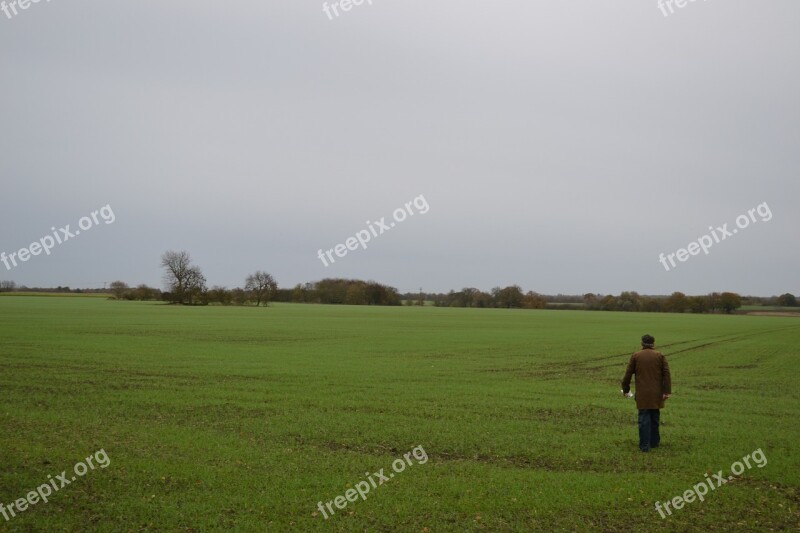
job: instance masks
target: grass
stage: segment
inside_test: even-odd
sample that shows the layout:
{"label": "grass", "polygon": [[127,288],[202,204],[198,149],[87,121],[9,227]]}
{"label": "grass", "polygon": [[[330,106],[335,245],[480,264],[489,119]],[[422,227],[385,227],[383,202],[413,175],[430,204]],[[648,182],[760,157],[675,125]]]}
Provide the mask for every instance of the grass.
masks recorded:
{"label": "grass", "polygon": [[789,312],[800,313],[800,307],[769,306],[749,305],[751,306],[741,306],[740,311],[766,311]]}
{"label": "grass", "polygon": [[[479,310],[407,307],[389,308],[276,304],[269,308],[180,307],[97,298],[0,298],[0,428],[0,501],[7,505],[102,447],[112,462],[107,468],[94,470],[6,523],[0,516],[0,530],[197,531],[228,529],[247,531],[426,531],[665,530],[796,529],[800,524],[798,509],[800,458],[798,451],[798,322],[794,318],[550,311]],[[646,455],[638,452],[634,403],[617,392],[628,359],[644,332],[653,333],[672,366],[675,394],[662,414],[662,447]],[[759,448],[769,461],[662,520],[653,502],[669,500]],[[421,444],[430,460],[410,467],[326,521],[317,511],[317,502],[333,500],[373,472],[391,472],[392,462]]]}

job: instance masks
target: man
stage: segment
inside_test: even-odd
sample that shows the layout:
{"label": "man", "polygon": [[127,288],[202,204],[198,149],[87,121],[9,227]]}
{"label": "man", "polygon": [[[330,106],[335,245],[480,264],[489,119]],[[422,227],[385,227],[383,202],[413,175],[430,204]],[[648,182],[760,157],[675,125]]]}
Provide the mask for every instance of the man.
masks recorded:
{"label": "man", "polygon": [[629,394],[632,375],[636,375],[636,392],[635,397],[638,411],[639,441],[639,447],[642,452],[649,452],[651,448],[657,448],[660,443],[659,423],[660,417],[660,409],[665,406],[665,402],[671,395],[671,377],[668,362],[663,354],[654,350],[655,340],[651,335],[644,335],[641,340],[643,349],[633,354],[629,362],[626,373],[622,382],[622,391],[623,395]]}

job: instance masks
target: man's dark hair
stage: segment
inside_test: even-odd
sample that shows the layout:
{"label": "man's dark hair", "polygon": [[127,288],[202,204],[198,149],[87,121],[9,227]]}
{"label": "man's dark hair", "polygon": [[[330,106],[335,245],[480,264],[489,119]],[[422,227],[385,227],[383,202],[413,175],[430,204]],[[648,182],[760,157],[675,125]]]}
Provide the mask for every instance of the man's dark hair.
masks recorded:
{"label": "man's dark hair", "polygon": [[655,338],[649,334],[645,334],[641,339],[642,345],[643,347],[648,348],[654,348]]}

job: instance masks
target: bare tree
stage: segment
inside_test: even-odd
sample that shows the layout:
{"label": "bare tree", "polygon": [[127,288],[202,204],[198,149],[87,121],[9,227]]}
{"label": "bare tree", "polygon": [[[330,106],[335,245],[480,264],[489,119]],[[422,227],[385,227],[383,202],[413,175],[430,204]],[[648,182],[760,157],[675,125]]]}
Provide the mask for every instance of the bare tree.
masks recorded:
{"label": "bare tree", "polygon": [[111,283],[109,287],[113,294],[116,300],[122,300],[129,288],[129,286],[125,282],[117,280]]}
{"label": "bare tree", "polygon": [[193,303],[194,299],[206,291],[206,279],[199,268],[191,265],[191,259],[187,251],[176,252],[168,251],[162,255],[161,264],[165,270],[164,281],[172,296],[173,303]]}
{"label": "bare tree", "polygon": [[274,294],[277,289],[277,283],[271,275],[262,271],[258,271],[253,274],[246,277],[245,290],[251,293],[256,300],[256,305],[259,306],[262,302],[267,306],[270,299]]}
{"label": "bare tree", "polygon": [[172,295],[172,301],[178,303],[184,301],[186,283],[191,261],[189,254],[184,251],[180,252],[168,251],[162,255],[161,262],[161,266],[165,269],[164,282],[166,286]]}
{"label": "bare tree", "polygon": [[188,303],[193,304],[205,294],[207,290],[206,279],[198,266],[191,266],[187,271],[187,275],[185,285],[185,294],[188,298]]}
{"label": "bare tree", "polygon": [[467,287],[462,289],[461,294],[463,295],[462,297],[463,307],[473,307],[474,301],[477,295],[480,291],[476,288]]}
{"label": "bare tree", "polygon": [[10,292],[15,290],[16,286],[15,282],[11,281],[0,281],[0,292]]}
{"label": "bare tree", "polygon": [[144,284],[140,284],[133,291],[133,297],[137,300],[143,301],[154,300],[158,299],[160,295],[160,291],[158,289],[152,288]]}
{"label": "bare tree", "polygon": [[210,301],[224,305],[230,305],[232,302],[232,293],[224,287],[214,285],[209,291],[208,296]]}

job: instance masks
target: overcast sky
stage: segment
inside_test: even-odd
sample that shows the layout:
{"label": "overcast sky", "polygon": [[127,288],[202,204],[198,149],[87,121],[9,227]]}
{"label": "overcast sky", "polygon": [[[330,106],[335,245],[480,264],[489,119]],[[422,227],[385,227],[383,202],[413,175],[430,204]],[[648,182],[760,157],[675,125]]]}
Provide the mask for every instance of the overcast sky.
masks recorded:
{"label": "overcast sky", "polygon": [[[627,289],[649,294],[727,290],[756,295],[799,293],[800,44],[798,1],[713,0],[692,2],[665,18],[656,0],[607,1],[469,0],[373,0],[330,19],[316,0],[126,1],[52,0],[0,17],[0,252],[15,253],[70,223],[73,234],[81,218],[109,204],[115,217],[13,267],[0,266],[0,278],[31,286],[101,287],[112,280],[161,286],[160,254],[169,249],[189,251],[212,285],[241,286],[246,275],[260,268],[273,274],[283,288],[327,277],[371,278],[409,292],[516,285],[543,293],[616,293]],[[318,256],[377,221],[422,194],[429,207],[375,238],[326,267]],[[726,224],[734,230],[736,217],[765,202],[771,213],[721,241],[667,270],[658,260]]]}

